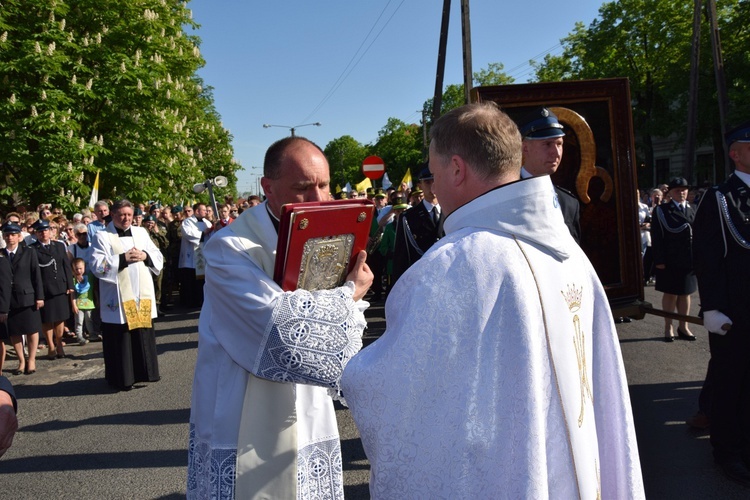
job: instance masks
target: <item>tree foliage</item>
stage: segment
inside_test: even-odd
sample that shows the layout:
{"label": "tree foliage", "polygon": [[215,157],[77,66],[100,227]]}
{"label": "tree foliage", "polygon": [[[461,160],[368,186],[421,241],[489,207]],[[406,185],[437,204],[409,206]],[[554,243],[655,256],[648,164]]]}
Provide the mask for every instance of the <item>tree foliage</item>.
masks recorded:
{"label": "tree foliage", "polygon": [[[578,22],[573,31],[561,41],[564,48],[563,55],[546,57],[542,63],[534,63],[537,81],[629,77],[637,148],[649,166],[653,164],[653,138],[675,136],[679,140],[685,137],[689,99],[689,81],[693,26],[693,3],[676,0],[619,0],[602,4],[597,18],[587,27]],[[738,110],[747,101],[750,66],[746,53],[750,36],[748,32],[748,1],[728,0],[719,4],[718,22],[722,32],[722,40],[730,98]],[[704,144],[722,140],[716,132],[720,128],[708,23],[703,15],[701,30],[698,141]]]}
{"label": "tree foliage", "polygon": [[348,182],[352,183],[361,181],[363,177],[361,170],[362,161],[368,156],[368,148],[357,141],[352,137],[347,134],[329,142],[323,150],[329,162],[330,168],[331,182],[333,186],[339,185],[342,187]]}
{"label": "tree foliage", "polygon": [[33,205],[46,200],[72,211],[86,204],[96,172],[101,169],[100,197],[128,197],[136,201],[160,200],[167,203],[191,197],[191,185],[217,175],[227,175],[232,188],[236,182],[230,134],[224,129],[214,107],[212,93],[195,74],[204,63],[199,50],[199,39],[184,30],[197,27],[185,2],[151,0],[5,0],[0,13],[0,157],[5,175],[0,181],[0,197],[17,196]]}
{"label": "tree foliage", "polygon": [[[505,85],[514,83],[514,79],[504,72],[504,67],[502,63],[489,63],[486,68],[473,73],[474,86],[481,86]],[[445,89],[442,95],[441,111],[441,115],[453,109],[461,106],[465,104],[464,83],[459,84],[449,84]],[[433,110],[434,98],[431,98],[424,102],[423,108],[429,121],[431,119]]]}
{"label": "tree foliage", "polygon": [[396,118],[389,118],[386,125],[379,131],[377,141],[371,148],[372,153],[383,159],[392,182],[397,182],[405,175],[407,168],[411,168],[414,176],[416,169],[423,161],[422,147],[423,143],[422,128],[416,124],[408,124]]}
{"label": "tree foliage", "polygon": [[[427,154],[424,142],[423,127],[428,124],[408,124],[396,118],[391,117],[379,132],[377,141],[373,144],[362,145],[347,134],[328,143],[324,150],[330,164],[332,183],[344,185],[348,182],[359,182],[363,178],[360,167],[363,159],[370,154],[383,158],[390,180],[395,183],[399,182],[410,168],[415,179]],[[513,78],[504,73],[502,63],[490,63],[486,68],[474,73],[473,77],[476,85],[497,85],[513,83]],[[464,104],[464,84],[451,84],[446,87],[442,97],[442,111],[446,112]],[[424,104],[427,116],[431,116],[433,99],[428,99]]]}

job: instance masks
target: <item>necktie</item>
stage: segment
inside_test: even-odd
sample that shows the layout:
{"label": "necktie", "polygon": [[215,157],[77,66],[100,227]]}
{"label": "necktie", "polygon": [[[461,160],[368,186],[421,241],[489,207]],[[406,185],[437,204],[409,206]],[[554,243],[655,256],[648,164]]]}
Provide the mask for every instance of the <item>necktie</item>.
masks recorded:
{"label": "necktie", "polygon": [[685,213],[685,209],[683,205],[682,204],[678,204],[678,208],[680,212],[684,214]]}
{"label": "necktie", "polygon": [[9,252],[8,254],[9,260],[12,265],[14,257],[14,252]]}
{"label": "necktie", "polygon": [[436,207],[433,207],[432,212],[432,219],[435,226],[437,226],[439,222],[439,217],[438,212]]}

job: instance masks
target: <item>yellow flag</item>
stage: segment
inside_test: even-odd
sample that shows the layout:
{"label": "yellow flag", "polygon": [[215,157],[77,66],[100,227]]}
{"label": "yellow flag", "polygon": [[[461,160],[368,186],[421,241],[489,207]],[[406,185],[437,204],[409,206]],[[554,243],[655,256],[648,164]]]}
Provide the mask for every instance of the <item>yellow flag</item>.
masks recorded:
{"label": "yellow flag", "polygon": [[335,193],[340,193],[342,190],[341,186],[339,185],[341,184],[337,184],[335,188]]}
{"label": "yellow flag", "polygon": [[357,191],[358,192],[362,192],[366,191],[366,189],[371,188],[372,188],[372,184],[370,179],[369,178],[365,178],[364,180],[354,186]]}
{"label": "yellow flag", "polygon": [[98,200],[99,194],[99,175],[100,171],[98,169],[95,179],[94,184],[92,188],[89,204],[89,209],[93,210],[94,206]]}
{"label": "yellow flag", "polygon": [[403,178],[402,179],[400,186],[399,184],[399,189],[401,189],[401,185],[406,184],[410,190],[413,186],[412,181],[411,172],[409,168],[407,168],[406,172]]}

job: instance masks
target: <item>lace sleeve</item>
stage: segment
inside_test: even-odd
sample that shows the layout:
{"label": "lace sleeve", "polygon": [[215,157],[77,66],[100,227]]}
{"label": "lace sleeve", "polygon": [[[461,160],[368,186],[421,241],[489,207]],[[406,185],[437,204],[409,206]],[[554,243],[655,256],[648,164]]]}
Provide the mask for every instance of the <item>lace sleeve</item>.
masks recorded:
{"label": "lace sleeve", "polygon": [[343,286],[332,290],[310,292],[303,290],[285,293],[278,299],[269,322],[260,355],[253,371],[258,376],[275,381],[322,386],[339,392],[339,381],[345,365],[362,348],[362,334],[366,324],[364,316],[352,298],[354,284],[350,282]]}

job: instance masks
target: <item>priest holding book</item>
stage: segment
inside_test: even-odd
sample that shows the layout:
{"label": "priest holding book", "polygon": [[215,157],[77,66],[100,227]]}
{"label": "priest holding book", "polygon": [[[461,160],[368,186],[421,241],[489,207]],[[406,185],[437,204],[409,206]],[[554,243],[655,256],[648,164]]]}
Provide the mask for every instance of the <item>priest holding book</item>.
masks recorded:
{"label": "priest holding book", "polygon": [[261,184],[268,199],[262,204],[244,211],[232,224],[211,238],[205,247],[205,298],[199,322],[199,348],[192,393],[187,498],[343,498],[343,477],[339,439],[332,397],[339,396],[339,379],[348,360],[361,348],[365,319],[362,311],[369,305],[361,300],[373,280],[364,250],[356,256],[356,262],[343,285],[329,290],[309,291],[301,289],[286,292],[273,280],[281,207],[288,203],[329,200],[330,169],[321,148],[302,137],[288,137],[273,144],[266,153]]}

